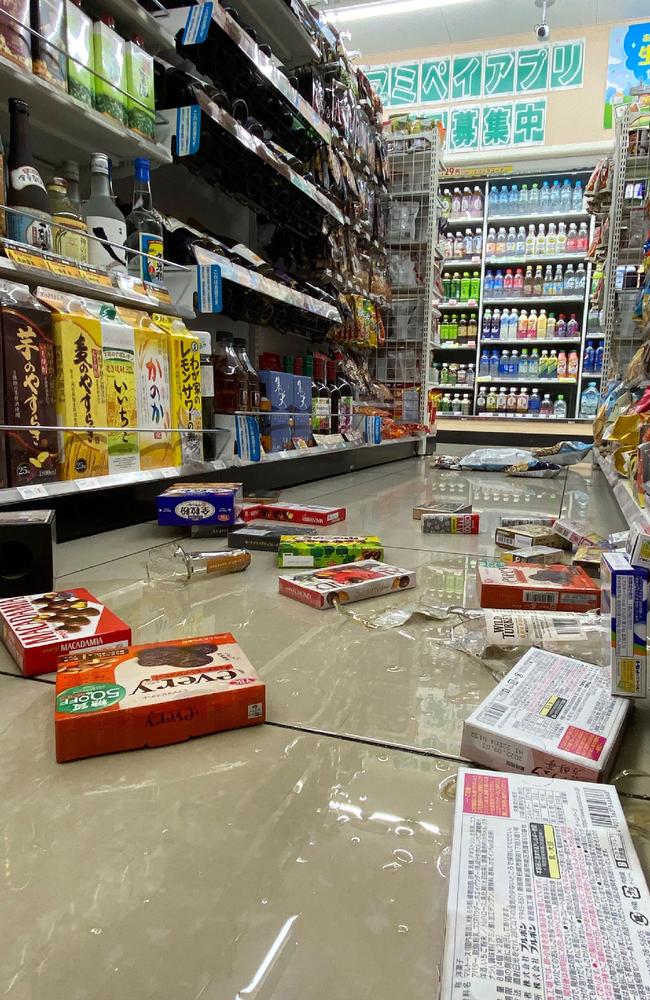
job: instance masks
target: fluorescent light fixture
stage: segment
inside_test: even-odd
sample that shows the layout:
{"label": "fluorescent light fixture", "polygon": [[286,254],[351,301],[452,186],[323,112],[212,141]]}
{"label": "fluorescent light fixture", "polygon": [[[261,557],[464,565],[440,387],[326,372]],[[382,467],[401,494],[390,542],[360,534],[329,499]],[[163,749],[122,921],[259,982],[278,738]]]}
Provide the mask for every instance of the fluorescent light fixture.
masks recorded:
{"label": "fluorescent light fixture", "polygon": [[327,20],[333,23],[359,21],[378,17],[382,17],[454,6],[465,3],[475,2],[475,0],[386,0],[386,2],[371,3],[333,10],[327,10],[323,12]]}

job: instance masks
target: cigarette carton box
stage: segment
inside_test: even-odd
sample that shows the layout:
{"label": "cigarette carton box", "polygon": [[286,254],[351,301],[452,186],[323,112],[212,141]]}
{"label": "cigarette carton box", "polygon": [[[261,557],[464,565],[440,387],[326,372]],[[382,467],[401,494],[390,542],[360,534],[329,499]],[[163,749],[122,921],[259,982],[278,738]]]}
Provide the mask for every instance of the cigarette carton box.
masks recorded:
{"label": "cigarette carton box", "polygon": [[277,552],[281,538],[285,538],[290,535],[305,537],[316,533],[316,529],[307,527],[303,525],[277,524],[261,521],[241,525],[228,532],[228,546],[232,548],[243,548],[252,550]]}
{"label": "cigarette carton box", "polygon": [[55,727],[57,761],[64,762],[111,752],[166,745],[225,730],[260,724],[265,720],[265,687],[231,633],[222,634],[137,646],[110,652],[66,656],[60,660],[56,684]]}
{"label": "cigarette carton box", "polygon": [[264,519],[325,526],[345,520],[347,509],[340,507],[310,506],[294,504],[272,503],[262,505],[260,516]]}
{"label": "cigarette carton box", "polygon": [[278,551],[278,564],[279,568],[298,567],[314,567],[319,568],[350,563],[368,559],[383,561],[384,549],[381,539],[376,536],[326,536],[320,535],[287,537],[283,535],[280,540]]}
{"label": "cigarette carton box", "polygon": [[517,1000],[566,998],[572,1000],[603,1000],[608,996],[644,1000],[650,978],[648,951],[650,896],[615,789],[611,786],[468,769],[459,771],[457,789],[440,1000]]}
{"label": "cigarette carton box", "polygon": [[189,526],[199,524],[205,526],[209,525],[232,526],[238,518],[241,507],[243,492],[241,483],[176,483],[157,497],[158,524],[164,526]]}
{"label": "cigarette carton box", "polygon": [[532,647],[464,722],[460,755],[489,768],[584,781],[603,781],[613,762],[622,734],[629,703],[610,694],[608,673],[600,666]]}
{"label": "cigarette carton box", "polygon": [[420,520],[423,514],[461,514],[472,513],[472,504],[453,501],[433,501],[414,507],[412,514],[413,519]]}
{"label": "cigarette carton box", "polygon": [[319,609],[331,608],[337,603],[349,603],[414,587],[416,583],[416,575],[414,571],[399,568],[373,560],[369,560],[289,575],[280,575],[279,580],[279,593]]}
{"label": "cigarette carton box", "polygon": [[611,652],[611,690],[613,694],[639,698],[645,697],[647,693],[648,626],[648,606],[650,573],[646,570],[632,566],[622,552],[602,553],[601,574],[602,595],[601,614],[609,619]]}
{"label": "cigarette carton box", "polygon": [[539,546],[535,545],[529,547],[505,551],[501,555],[501,560],[506,563],[534,563],[547,565],[557,563],[562,563],[566,557],[566,553],[562,549],[546,546]]}
{"label": "cigarette carton box", "polygon": [[547,566],[531,565],[521,563],[509,565],[484,565],[479,563],[477,570],[480,606],[487,608],[525,609],[543,611],[565,611],[582,612],[600,608],[600,587],[579,567],[557,564]]}
{"label": "cigarette carton box", "polygon": [[536,545],[546,546],[568,550],[572,547],[570,542],[560,536],[552,529],[545,525],[537,524],[524,524],[508,527],[499,527],[495,533],[495,544],[502,548],[511,549],[524,548]]}
{"label": "cigarette carton box", "polygon": [[630,528],[628,536],[625,540],[625,549],[628,560],[632,566],[643,569],[650,570],[650,534],[634,526]]}
{"label": "cigarette carton box", "polygon": [[131,629],[84,588],[76,588],[72,590],[46,593],[0,600],[0,624],[4,643],[24,674],[30,676],[55,670],[59,655],[76,650],[128,645],[131,639]]}
{"label": "cigarette carton box", "polygon": [[479,534],[480,518],[479,513],[459,514],[429,513],[423,513],[421,517],[421,529],[423,533],[454,534]]}

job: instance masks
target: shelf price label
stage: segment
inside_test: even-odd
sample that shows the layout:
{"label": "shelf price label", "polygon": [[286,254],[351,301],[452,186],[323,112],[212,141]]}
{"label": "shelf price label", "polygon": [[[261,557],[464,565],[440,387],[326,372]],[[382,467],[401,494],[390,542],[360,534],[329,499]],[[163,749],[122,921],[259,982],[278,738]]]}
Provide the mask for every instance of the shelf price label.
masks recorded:
{"label": "shelf price label", "polygon": [[221,267],[215,264],[197,266],[197,307],[199,313],[222,313],[222,280]]}
{"label": "shelf price label", "polygon": [[235,428],[237,448],[239,456],[244,460],[258,462],[261,457],[261,446],[259,424],[255,417],[248,415],[237,415],[235,419]]}
{"label": "shelf price label", "polygon": [[207,36],[211,19],[212,19],[213,5],[212,0],[207,1],[189,9],[182,40],[182,45],[187,45],[200,44],[204,42]]}
{"label": "shelf price label", "polygon": [[18,492],[22,499],[29,500],[46,497],[48,496],[48,492],[45,486],[39,485],[26,485],[28,486],[18,487]]}

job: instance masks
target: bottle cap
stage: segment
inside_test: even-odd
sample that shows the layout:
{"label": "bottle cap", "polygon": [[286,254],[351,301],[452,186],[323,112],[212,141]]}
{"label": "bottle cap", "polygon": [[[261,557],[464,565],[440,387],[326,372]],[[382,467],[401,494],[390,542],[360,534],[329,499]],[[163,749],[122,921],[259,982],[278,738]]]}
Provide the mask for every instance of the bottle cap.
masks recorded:
{"label": "bottle cap", "polygon": [[115,29],[115,20],[109,13],[103,12],[100,17],[100,21],[112,29]]}
{"label": "bottle cap", "polygon": [[99,173],[109,174],[109,163],[108,156],[103,153],[94,153],[91,155],[90,166],[92,172]]}
{"label": "bottle cap", "polygon": [[27,102],[20,98],[9,98],[8,103],[10,113],[17,113],[29,115],[29,106]]}
{"label": "bottle cap", "polygon": [[149,176],[150,166],[148,158],[141,158],[137,157],[134,162],[135,174],[136,179],[149,181]]}

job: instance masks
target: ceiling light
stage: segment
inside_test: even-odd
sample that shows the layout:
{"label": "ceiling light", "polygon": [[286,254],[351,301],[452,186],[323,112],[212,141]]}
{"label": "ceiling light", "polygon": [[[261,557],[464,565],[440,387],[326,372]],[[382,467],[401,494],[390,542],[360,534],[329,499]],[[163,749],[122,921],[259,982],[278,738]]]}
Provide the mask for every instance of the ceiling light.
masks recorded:
{"label": "ceiling light", "polygon": [[387,2],[370,3],[341,9],[324,11],[326,19],[333,23],[357,21],[412,12],[432,10],[436,8],[449,7],[471,2],[476,0],[387,0]]}

